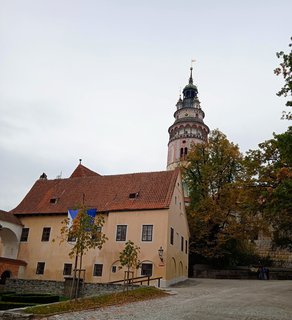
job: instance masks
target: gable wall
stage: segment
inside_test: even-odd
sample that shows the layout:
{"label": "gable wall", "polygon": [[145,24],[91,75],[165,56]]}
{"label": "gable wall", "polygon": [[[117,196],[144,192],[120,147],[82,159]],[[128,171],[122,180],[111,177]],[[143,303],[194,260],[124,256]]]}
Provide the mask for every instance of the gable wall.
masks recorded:
{"label": "gable wall", "polygon": [[[167,259],[166,263],[167,267],[166,274],[167,285],[171,284],[175,282],[185,280],[188,276],[188,255],[189,235],[189,231],[184,201],[184,193],[183,193],[181,176],[179,173],[175,186],[174,192],[171,201],[170,209],[169,209],[167,237]],[[174,231],[174,235],[173,244],[171,244],[170,237],[170,228],[172,227]],[[183,237],[183,252],[181,249],[181,237]],[[187,251],[186,248],[186,240],[187,242]]]}

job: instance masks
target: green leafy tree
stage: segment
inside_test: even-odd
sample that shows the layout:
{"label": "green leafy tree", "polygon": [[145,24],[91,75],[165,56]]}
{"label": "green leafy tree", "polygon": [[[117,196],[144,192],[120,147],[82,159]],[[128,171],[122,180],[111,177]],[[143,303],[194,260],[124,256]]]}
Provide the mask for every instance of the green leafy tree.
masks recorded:
{"label": "green leafy tree", "polygon": [[292,250],[292,126],[284,134],[274,134],[274,138],[259,144],[259,149],[249,151],[246,157],[246,165],[252,178],[251,181],[253,188],[251,188],[253,195],[254,201],[252,205],[263,215],[263,217],[272,228],[272,239],[275,246]]}
{"label": "green leafy tree", "polygon": [[[136,269],[139,267],[139,263],[138,256],[140,252],[140,247],[136,246],[133,241],[130,240],[126,242],[124,249],[120,254],[119,259],[121,266],[121,267],[125,267],[128,269],[126,270],[124,279],[126,283],[127,290],[128,292],[128,285],[130,281],[130,276],[131,270]],[[133,270],[132,273],[133,275]]]}
{"label": "green leafy tree", "polygon": [[[292,50],[288,53],[284,53],[283,51],[279,52],[276,53],[277,57],[282,60],[279,65],[273,72],[277,75],[282,75],[284,79],[285,83],[283,87],[281,89],[276,95],[285,97],[290,96],[290,97],[286,103],[287,108],[292,106],[292,102],[291,98],[292,94]],[[287,111],[283,111],[282,118],[283,119],[291,120],[292,119],[292,115],[291,111],[285,112]],[[292,43],[290,43],[288,47],[292,47]],[[292,41],[292,36],[291,39]]]}
{"label": "green leafy tree", "polygon": [[[75,256],[75,261],[74,274],[72,288],[76,288],[74,294],[72,291],[72,296],[74,295],[75,298],[78,296],[78,288],[80,280],[82,267],[83,263],[83,257],[87,252],[88,250],[98,248],[100,250],[107,239],[106,235],[101,232],[101,229],[104,223],[104,219],[102,215],[98,215],[94,218],[88,215],[86,206],[80,206],[75,209],[78,209],[78,213],[71,225],[68,217],[62,221],[61,236],[61,243],[69,240],[72,245],[69,255],[73,259]],[[75,286],[76,278],[77,280],[77,286]]]}
{"label": "green leafy tree", "polygon": [[240,152],[238,146],[228,141],[227,137],[218,130],[213,130],[210,134],[208,142],[195,145],[189,154],[188,159],[189,163],[184,170],[184,180],[188,187],[190,199],[190,204],[187,210],[191,235],[190,250],[196,257],[198,261],[205,261],[215,263],[237,264],[237,255],[243,250],[251,251],[252,249],[249,244],[248,240],[252,235],[257,225],[256,220],[244,207],[243,203],[246,197],[244,185],[245,181],[245,169],[243,165],[243,156]]}

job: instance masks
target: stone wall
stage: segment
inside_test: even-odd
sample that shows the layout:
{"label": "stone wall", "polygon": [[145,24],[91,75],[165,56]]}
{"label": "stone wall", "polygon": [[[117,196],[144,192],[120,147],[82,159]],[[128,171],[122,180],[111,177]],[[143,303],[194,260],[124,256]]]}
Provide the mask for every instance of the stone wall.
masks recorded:
{"label": "stone wall", "polygon": [[[4,291],[14,291],[17,293],[48,293],[60,295],[68,295],[68,285],[71,286],[66,280],[67,284],[66,286],[64,281],[38,280],[11,279],[8,279],[7,278]],[[91,283],[85,283],[84,286],[80,285],[80,289],[83,296],[101,295],[102,294],[123,291],[123,285],[119,284],[113,284]]]}
{"label": "stone wall", "polygon": [[17,279],[13,279],[9,278],[11,279],[6,279],[5,290],[8,291],[14,291],[17,293],[50,293],[59,295],[63,295],[64,289],[64,282],[59,281],[43,280],[31,280]]}
{"label": "stone wall", "polygon": [[123,285],[119,284],[99,284],[89,283],[85,283],[84,288],[83,295],[86,296],[93,296],[109,293],[118,292],[123,291]]}
{"label": "stone wall", "polygon": [[258,254],[262,257],[269,257],[273,262],[273,266],[278,267],[292,268],[292,252],[287,250],[281,249],[276,249],[272,248],[272,243],[270,239],[266,237],[266,238],[262,237],[261,239],[255,241],[257,249]]}
{"label": "stone wall", "polygon": [[[242,268],[221,270],[206,268],[199,268],[195,265],[193,268],[193,278],[200,278],[223,279],[257,279],[258,275],[255,268],[250,268],[246,267]],[[292,280],[292,269],[269,268],[269,280]]]}

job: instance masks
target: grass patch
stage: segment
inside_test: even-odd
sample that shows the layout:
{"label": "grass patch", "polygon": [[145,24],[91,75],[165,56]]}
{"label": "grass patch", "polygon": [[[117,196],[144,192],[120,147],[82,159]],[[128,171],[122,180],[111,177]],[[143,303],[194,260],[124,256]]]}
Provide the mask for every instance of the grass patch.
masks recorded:
{"label": "grass patch", "polygon": [[92,309],[115,305],[119,305],[133,302],[151,299],[167,296],[168,294],[154,287],[143,287],[125,292],[121,292],[109,294],[106,294],[94,297],[83,298],[75,300],[71,300],[52,304],[43,306],[41,305],[27,308],[23,311],[36,315],[49,315],[70,312]]}

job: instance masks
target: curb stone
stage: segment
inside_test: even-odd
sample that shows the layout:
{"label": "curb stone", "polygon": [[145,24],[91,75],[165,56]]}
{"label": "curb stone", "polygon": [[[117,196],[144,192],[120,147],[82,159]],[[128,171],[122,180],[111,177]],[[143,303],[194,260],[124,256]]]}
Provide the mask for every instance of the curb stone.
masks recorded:
{"label": "curb stone", "polygon": [[26,320],[31,319],[33,318],[33,314],[26,314],[11,310],[6,310],[4,311],[0,311],[0,319],[4,319],[9,320],[11,319],[16,320]]}

